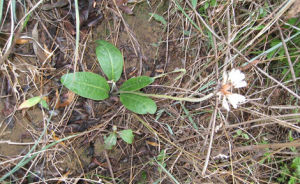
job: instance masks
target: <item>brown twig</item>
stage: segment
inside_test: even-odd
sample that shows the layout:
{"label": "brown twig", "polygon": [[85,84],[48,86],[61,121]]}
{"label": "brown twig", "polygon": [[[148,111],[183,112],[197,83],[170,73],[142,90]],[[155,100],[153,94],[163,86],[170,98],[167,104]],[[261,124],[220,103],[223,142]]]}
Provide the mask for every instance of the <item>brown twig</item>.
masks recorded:
{"label": "brown twig", "polygon": [[206,171],[208,164],[211,152],[213,140],[214,139],[215,129],[216,118],[217,110],[218,98],[216,98],[216,106],[213,114],[212,115],[210,123],[212,124],[211,127],[211,132],[209,145],[206,157],[204,166],[202,172],[202,176],[205,176]]}
{"label": "brown twig", "polygon": [[108,166],[112,179],[113,183],[116,184],[116,183],[113,171],[111,163],[106,150],[104,152]]}
{"label": "brown twig", "polygon": [[[11,53],[13,48],[14,48],[16,44],[16,40],[18,40],[23,29],[23,26],[24,22],[22,22],[19,26],[19,27],[13,38],[11,46],[8,48],[7,49],[3,56],[1,57],[0,58],[0,66],[5,62]],[[11,34],[13,34],[12,32]]]}
{"label": "brown twig", "polygon": [[292,77],[293,81],[296,82],[296,78],[295,73],[291,59],[287,46],[284,40],[285,40],[283,36],[283,34],[278,22],[277,20],[276,25],[278,30],[279,30],[281,41],[282,39],[282,44],[285,51],[285,54],[287,58],[290,69],[290,70]]}
{"label": "brown twig", "polygon": [[238,147],[233,149],[232,152],[251,151],[250,150],[266,149],[267,148],[271,149],[275,149],[287,147],[300,147],[300,139],[290,142],[284,143],[263,144],[259,145],[253,145]]}

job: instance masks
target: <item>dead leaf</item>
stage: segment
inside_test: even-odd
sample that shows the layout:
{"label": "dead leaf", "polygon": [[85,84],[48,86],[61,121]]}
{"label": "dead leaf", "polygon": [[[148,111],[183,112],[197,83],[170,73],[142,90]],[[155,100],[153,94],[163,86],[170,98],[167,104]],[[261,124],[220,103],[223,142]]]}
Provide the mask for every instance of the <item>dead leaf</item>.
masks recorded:
{"label": "dead leaf", "polygon": [[126,5],[128,1],[129,0],[116,0],[116,3],[118,7],[123,6],[121,5]]}
{"label": "dead leaf", "polygon": [[127,4],[128,0],[116,0],[116,4],[118,7],[120,9],[125,13],[130,15],[134,13],[133,12],[130,8],[130,7],[127,6]]}
{"label": "dead leaf", "polygon": [[[58,141],[60,141],[60,138],[58,138],[53,130],[52,131],[52,136],[53,140]],[[59,142],[59,144],[60,144],[64,147],[65,147],[67,146],[63,143],[65,142]]]}
{"label": "dead leaf", "polygon": [[76,33],[75,28],[69,21],[65,21],[64,24],[65,29],[66,27],[67,32],[74,36]]}
{"label": "dead leaf", "polygon": [[159,146],[157,143],[149,141],[146,141],[146,143],[152,146],[157,147]]}
{"label": "dead leaf", "polygon": [[4,108],[2,110],[3,115],[6,117],[10,116],[13,112],[14,110],[14,106],[10,103],[9,102],[7,99],[4,104]]}
{"label": "dead leaf", "polygon": [[160,73],[164,73],[164,69],[156,69],[155,72]]}
{"label": "dead leaf", "polygon": [[56,95],[57,101],[55,108],[56,109],[63,107],[65,107],[72,103],[73,99],[74,100],[75,95],[76,94],[70,91],[68,91],[68,93],[64,95],[65,99],[61,104],[61,102],[59,96],[58,91],[56,91]]}
{"label": "dead leaf", "polygon": [[47,58],[47,56],[39,43],[39,36],[38,27],[38,23],[36,23],[32,31],[32,38],[34,39],[33,44],[33,48],[36,55],[41,63],[45,63],[44,62]]}
{"label": "dead leaf", "polygon": [[20,44],[20,45],[29,43],[29,39],[23,39],[21,38],[16,40],[16,44]]}
{"label": "dead leaf", "polygon": [[54,3],[45,4],[41,6],[41,9],[46,11],[51,10],[55,8],[60,8],[65,6],[68,5],[69,1],[67,0],[60,0]]}
{"label": "dead leaf", "polygon": [[133,12],[130,8],[130,7],[122,5],[122,6],[119,7],[121,10],[127,14],[132,15],[133,13]]}
{"label": "dead leaf", "polygon": [[94,13],[92,14],[91,15],[89,19],[86,24],[88,27],[91,27],[96,25],[102,21],[103,19],[103,14],[100,14],[98,15]]}

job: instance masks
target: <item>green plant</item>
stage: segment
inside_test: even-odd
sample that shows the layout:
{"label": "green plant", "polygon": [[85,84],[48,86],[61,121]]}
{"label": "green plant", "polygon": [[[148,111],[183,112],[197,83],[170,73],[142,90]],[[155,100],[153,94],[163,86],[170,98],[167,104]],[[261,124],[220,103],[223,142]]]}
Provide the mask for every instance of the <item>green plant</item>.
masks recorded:
{"label": "green plant", "polygon": [[240,136],[245,139],[249,140],[250,139],[248,134],[243,132],[241,129],[239,129],[235,132],[237,133],[232,137],[239,137]]}
{"label": "green plant", "polygon": [[109,97],[110,91],[113,94],[120,94],[120,100],[126,108],[136,113],[140,114],[144,114],[148,113],[153,114],[155,113],[157,108],[155,102],[151,99],[143,95],[139,90],[145,87],[153,82],[154,78],[149,77],[145,76],[135,77],[128,80],[122,84],[119,90],[118,90],[115,84],[120,78],[123,70],[123,57],[121,53],[115,46],[110,43],[103,40],[100,40],[96,42],[99,45],[96,48],[96,54],[100,65],[102,69],[108,80],[112,81],[112,87],[111,91],[108,83],[105,78],[99,75],[89,72],[78,72],[66,74],[61,77],[61,81],[63,85],[72,91],[80,96],[91,99],[96,100],[103,100]]}
{"label": "green plant", "polygon": [[[166,151],[164,148],[159,154],[156,159],[157,161],[160,165],[161,166],[165,168],[167,166],[165,162],[166,157],[167,157]],[[161,173],[162,172],[162,168],[160,167],[158,167],[158,171]]]}
{"label": "green plant", "polygon": [[[294,139],[292,135],[292,130],[289,130],[288,137],[288,138],[290,142],[294,141]],[[290,148],[291,151],[296,153],[297,151],[296,147],[293,146],[291,147]]]}
{"label": "green plant", "polygon": [[117,127],[115,126],[113,126],[113,132],[110,133],[108,137],[104,137],[104,142],[106,150],[107,149],[111,149],[116,145],[117,139],[117,135],[119,135],[123,141],[124,141],[128,144],[132,144],[134,136],[132,131],[131,129],[127,129],[117,132]]}
{"label": "green plant", "polygon": [[[163,151],[162,149],[160,153],[156,158],[152,158],[159,167],[158,168],[159,173],[165,172],[173,182],[173,183],[178,184],[180,183],[176,180],[176,178],[166,169],[167,163],[166,165],[165,161],[168,155],[167,154],[165,149],[163,149]],[[159,180],[158,180],[154,183],[158,183],[161,181]]]}
{"label": "green plant", "polygon": [[[265,148],[265,151],[263,159],[259,161],[261,164],[265,163],[266,160],[268,164],[269,163],[270,163],[272,159],[272,153],[271,153],[269,148]],[[265,140],[261,140],[263,141],[259,144],[268,144],[269,142]]]}
{"label": "green plant", "polygon": [[293,159],[292,164],[289,165],[285,164],[282,166],[281,167],[281,172],[280,177],[277,178],[277,181],[281,183],[295,184],[300,182],[300,157],[297,157]]}
{"label": "green plant", "polygon": [[[290,67],[288,63],[288,59],[286,58],[286,54],[284,49],[285,48],[281,47],[272,51],[267,54],[267,58],[270,60],[273,59],[276,61],[273,68],[276,69],[280,69],[282,77],[283,76],[287,74],[287,78],[286,76],[285,80],[289,80],[293,77],[289,71]],[[299,51],[298,47],[300,46],[299,42],[300,40],[300,36],[295,36],[293,44],[289,43],[286,44],[289,56],[292,63],[294,63],[293,68],[295,75],[296,79],[300,74],[300,63],[298,62],[294,62],[297,61],[297,57],[299,56]],[[299,30],[300,24],[299,20],[295,18],[292,18],[287,21],[288,24],[283,26],[284,29],[293,28],[297,28],[297,31],[293,31],[296,33],[300,33]],[[274,47],[280,43],[282,41],[278,38],[274,38],[270,43],[270,47]]]}
{"label": "green plant", "polygon": [[[134,77],[124,82],[120,87],[120,89],[117,88],[116,83],[120,78],[123,70],[123,63],[124,65],[123,57],[119,49],[110,43],[103,40],[99,40],[95,42],[99,45],[96,48],[96,54],[100,65],[104,73],[112,85],[111,88],[104,77],[90,72],[80,72],[70,73],[66,74],[61,77],[61,83],[70,90],[76,94],[83,97],[95,100],[103,100],[107,98],[111,95],[119,95],[121,103],[128,109],[138,114],[148,114],[146,113],[154,114],[157,109],[156,103],[149,97],[161,98],[165,98],[174,100],[194,102],[200,102],[214,96],[214,93],[209,94],[201,98],[182,98],[164,95],[150,94],[146,94],[141,92],[140,90],[154,82],[155,79],[163,76],[167,74],[163,74],[156,77],[152,77],[144,76]],[[185,72],[182,70],[177,70],[176,72]]]}
{"label": "green plant", "polygon": [[32,107],[39,103],[41,106],[48,110],[49,110],[49,107],[45,99],[45,97],[35,96],[37,97],[33,97],[26,100],[18,107],[18,110],[22,110],[23,109]]}

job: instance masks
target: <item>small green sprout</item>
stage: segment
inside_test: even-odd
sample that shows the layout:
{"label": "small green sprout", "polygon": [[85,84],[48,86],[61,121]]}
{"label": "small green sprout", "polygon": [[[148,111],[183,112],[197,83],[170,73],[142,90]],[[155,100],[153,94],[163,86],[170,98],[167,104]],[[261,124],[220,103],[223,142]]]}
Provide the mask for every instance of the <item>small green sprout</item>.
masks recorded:
{"label": "small green sprout", "polygon": [[127,129],[117,132],[117,127],[115,126],[113,126],[113,130],[109,135],[108,137],[104,137],[104,142],[105,148],[109,150],[113,148],[113,146],[115,146],[117,142],[117,135],[119,135],[121,139],[127,143],[127,144],[131,144],[133,143],[134,135],[132,130],[131,129]]}

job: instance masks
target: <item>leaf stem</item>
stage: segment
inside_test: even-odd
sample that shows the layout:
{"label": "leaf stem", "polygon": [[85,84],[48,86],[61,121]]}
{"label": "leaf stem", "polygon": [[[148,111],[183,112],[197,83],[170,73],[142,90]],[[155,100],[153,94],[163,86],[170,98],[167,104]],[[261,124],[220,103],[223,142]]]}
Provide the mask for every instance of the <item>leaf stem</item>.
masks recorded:
{"label": "leaf stem", "polygon": [[112,80],[111,93],[115,91],[118,91],[118,89],[115,82],[113,81]]}
{"label": "leaf stem", "polygon": [[184,69],[176,69],[176,70],[166,73],[161,74],[157,76],[153,77],[155,79],[163,77],[168,75],[172,73],[175,73],[180,72],[181,73],[178,77],[177,76],[175,80],[176,80],[183,76],[186,72],[186,70]]}
{"label": "leaf stem", "polygon": [[163,99],[168,99],[180,101],[195,102],[201,102],[206,100],[214,96],[215,94],[216,93],[211,93],[203,97],[199,98],[183,97],[177,97],[165,95],[152,94],[148,94],[132,91],[119,91],[120,95],[121,93],[125,93],[134,94],[142,96],[158,98]]}

